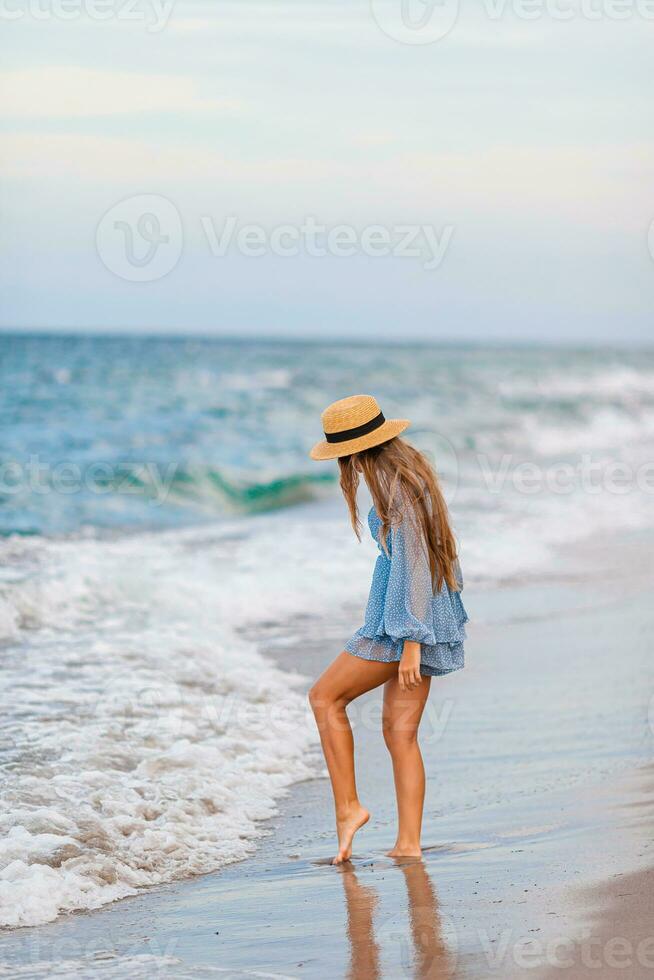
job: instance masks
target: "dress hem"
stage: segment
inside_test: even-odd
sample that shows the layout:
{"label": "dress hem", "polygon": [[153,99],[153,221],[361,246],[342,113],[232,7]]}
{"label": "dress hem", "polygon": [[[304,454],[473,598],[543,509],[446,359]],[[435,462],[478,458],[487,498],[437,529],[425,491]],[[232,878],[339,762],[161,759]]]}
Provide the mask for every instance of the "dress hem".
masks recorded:
{"label": "dress hem", "polygon": [[[424,676],[441,676],[461,670],[465,666],[464,662],[452,666],[444,667],[437,667],[421,661],[420,666],[420,673]],[[367,656],[360,651],[350,648],[349,641],[344,646],[344,651],[358,658],[369,662],[386,663],[399,663],[402,655],[395,655],[387,659],[377,657]]]}

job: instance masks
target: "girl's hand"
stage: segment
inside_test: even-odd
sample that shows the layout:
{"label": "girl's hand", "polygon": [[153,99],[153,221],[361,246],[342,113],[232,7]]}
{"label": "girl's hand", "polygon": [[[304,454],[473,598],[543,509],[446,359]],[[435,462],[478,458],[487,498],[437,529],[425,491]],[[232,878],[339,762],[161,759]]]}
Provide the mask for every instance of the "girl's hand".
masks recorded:
{"label": "girl's hand", "polygon": [[405,641],[399,667],[398,678],[401,691],[409,691],[415,688],[423,681],[420,672],[420,660],[421,648],[419,643],[412,641]]}

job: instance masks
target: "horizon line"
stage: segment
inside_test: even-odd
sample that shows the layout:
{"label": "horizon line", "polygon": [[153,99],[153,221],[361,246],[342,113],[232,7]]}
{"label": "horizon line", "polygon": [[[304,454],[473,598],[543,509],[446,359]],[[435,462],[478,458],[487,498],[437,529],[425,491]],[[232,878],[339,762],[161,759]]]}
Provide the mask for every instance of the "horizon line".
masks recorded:
{"label": "horizon line", "polygon": [[206,332],[188,333],[174,329],[165,332],[158,328],[109,328],[89,329],[70,327],[29,327],[0,325],[0,337],[64,338],[94,340],[147,340],[193,342],[216,342],[259,345],[288,345],[339,346],[345,344],[357,347],[376,347],[490,348],[503,349],[510,348],[549,350],[554,349],[579,350],[654,351],[654,344],[639,339],[616,341],[594,341],[575,338],[568,340],[561,338],[551,340],[530,338],[526,339],[499,336],[485,340],[480,338],[445,338],[405,337],[396,339],[392,337],[354,337],[346,335],[314,336],[302,336],[295,334],[256,334],[210,333]]}

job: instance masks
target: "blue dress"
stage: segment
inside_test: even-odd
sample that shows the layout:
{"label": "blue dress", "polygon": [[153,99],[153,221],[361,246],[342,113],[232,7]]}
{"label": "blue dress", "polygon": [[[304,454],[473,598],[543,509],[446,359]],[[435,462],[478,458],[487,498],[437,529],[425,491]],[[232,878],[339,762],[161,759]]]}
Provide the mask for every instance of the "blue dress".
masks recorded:
{"label": "blue dress", "polygon": [[[399,525],[392,527],[387,535],[388,556],[379,542],[381,522],[373,506],[368,515],[369,529],[379,548],[363,625],[345,644],[345,650],[363,659],[396,663],[401,657],[405,639],[421,643],[420,674],[431,676],[452,672],[464,666],[464,625],[468,619],[459,592],[452,591],[444,581],[439,592],[434,593],[428,559],[419,529],[411,518],[405,517]],[[456,571],[459,587],[463,586],[460,569],[457,562]]]}

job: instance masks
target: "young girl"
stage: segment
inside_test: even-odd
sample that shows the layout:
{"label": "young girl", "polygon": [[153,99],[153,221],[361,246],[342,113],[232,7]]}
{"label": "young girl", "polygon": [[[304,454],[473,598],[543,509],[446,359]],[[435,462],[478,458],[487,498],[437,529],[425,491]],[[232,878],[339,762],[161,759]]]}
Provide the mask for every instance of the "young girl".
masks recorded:
{"label": "young girl", "polygon": [[356,495],[361,473],[374,501],[367,520],[379,550],[363,625],[310,690],[309,699],[316,718],[334,795],[338,842],[335,865],[350,859],[354,833],[369,820],[369,812],[361,805],[356,790],[352,734],[345,707],[357,697],[384,683],[383,734],[392,759],[399,821],[397,838],[390,857],[419,856],[425,779],[417,733],[432,677],[463,668],[466,613],[459,594],[463,586],[455,541],[448,519],[447,508],[435,473],[423,455],[398,436],[410,424],[408,420],[386,420],[373,396],[357,395],[333,403],[321,414],[325,439],[314,446],[309,455],[317,460],[338,458],[341,484],[355,533],[361,538]]}

